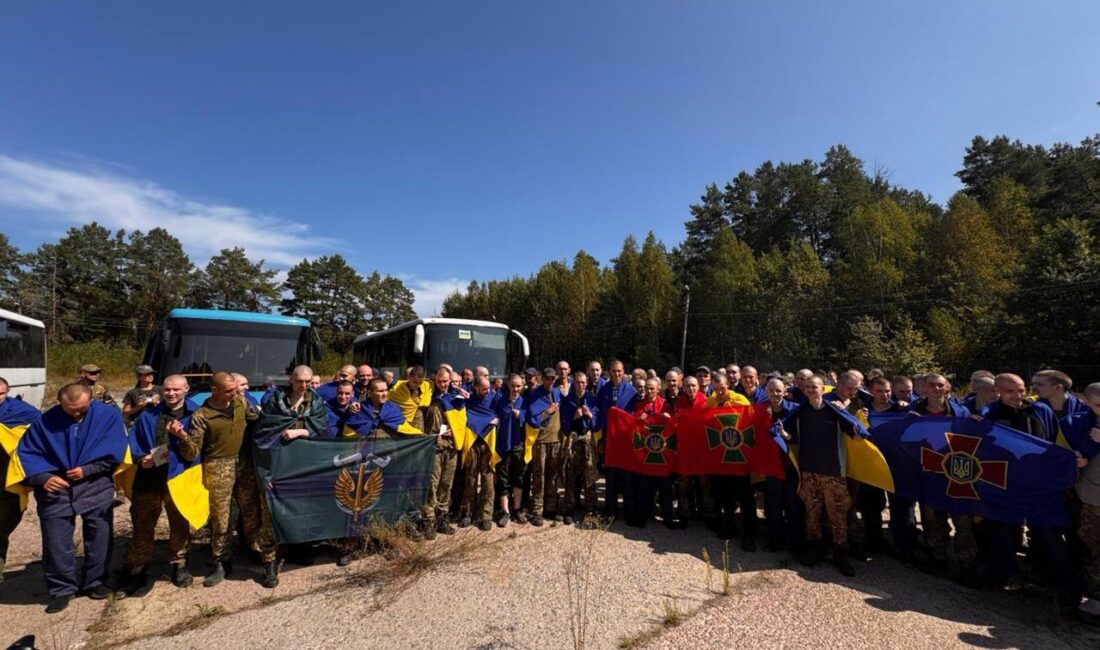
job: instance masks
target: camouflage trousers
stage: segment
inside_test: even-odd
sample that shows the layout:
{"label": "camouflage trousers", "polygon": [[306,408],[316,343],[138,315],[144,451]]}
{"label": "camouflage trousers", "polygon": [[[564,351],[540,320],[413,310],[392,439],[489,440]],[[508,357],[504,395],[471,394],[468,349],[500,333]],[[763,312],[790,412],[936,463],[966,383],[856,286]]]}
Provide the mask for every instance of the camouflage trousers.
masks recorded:
{"label": "camouflage trousers", "polygon": [[155,542],[155,531],[162,509],[166,509],[169,526],[169,550],[170,564],[185,566],[191,540],[190,525],[173,503],[166,483],[137,489],[136,487],[131,496],[130,510],[133,528],[132,539],[127,556],[128,565],[132,569],[142,568],[152,560]]}
{"label": "camouflage trousers", "polygon": [[954,528],[954,553],[961,568],[968,570],[974,569],[977,561],[978,546],[975,530],[975,521],[973,516],[965,515],[949,515],[945,512],[926,507],[922,505],[920,509],[923,541],[932,559],[946,564],[948,543],[951,538],[951,531],[948,524],[949,519]]}
{"label": "camouflage trousers", "polygon": [[433,524],[438,517],[446,516],[450,508],[452,487],[457,465],[457,452],[455,448],[437,445],[433,462],[431,479],[425,504],[421,512],[422,517],[428,525]]}
{"label": "camouflage trousers", "polygon": [[463,517],[469,517],[475,521],[488,520],[492,519],[495,477],[492,461],[492,451],[484,439],[477,437],[464,453],[463,463],[464,467],[464,493],[462,507]]}
{"label": "camouflage trousers", "polygon": [[1086,593],[1093,598],[1100,598],[1100,505],[1094,505],[1082,502],[1078,525],[1078,537],[1082,544],[1088,549],[1090,557],[1086,565]]}
{"label": "camouflage trousers", "polygon": [[533,446],[531,464],[531,503],[529,511],[532,515],[543,516],[547,501],[551,502],[546,512],[556,513],[558,504],[558,486],[561,470],[560,464],[561,442],[541,443],[536,442]]}
{"label": "camouflage trousers", "polygon": [[578,492],[583,492],[584,506],[589,511],[595,511],[597,503],[596,490],[596,482],[598,478],[595,461],[596,456],[591,434],[582,435],[571,433],[563,448],[563,476],[565,492],[565,514],[571,516],[578,506]]}
{"label": "camouflage trousers", "polygon": [[821,521],[823,510],[828,519],[834,545],[844,548],[848,546],[848,534],[847,517],[852,500],[844,477],[807,472],[802,473],[798,494],[805,506],[806,526],[807,539],[811,542],[818,542],[822,536]]}
{"label": "camouflage trousers", "polygon": [[20,508],[19,496],[5,491],[0,493],[0,565],[6,561],[10,536],[18,526],[24,513]]}
{"label": "camouflage trousers", "polygon": [[231,519],[230,514],[232,500],[236,498],[240,510],[245,541],[253,551],[259,553],[265,563],[275,561],[276,547],[266,500],[260,495],[253,465],[250,459],[225,458],[204,460],[204,483],[209,492],[210,508],[211,556],[216,560],[228,560],[230,556]]}

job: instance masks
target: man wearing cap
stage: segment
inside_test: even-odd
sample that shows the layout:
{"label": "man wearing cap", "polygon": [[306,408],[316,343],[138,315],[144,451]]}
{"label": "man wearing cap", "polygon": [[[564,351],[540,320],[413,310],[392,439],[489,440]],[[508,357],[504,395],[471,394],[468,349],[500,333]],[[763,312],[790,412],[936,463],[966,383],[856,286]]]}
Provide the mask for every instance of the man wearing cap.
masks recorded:
{"label": "man wearing cap", "polygon": [[114,406],[118,406],[109,389],[103,384],[98,383],[102,372],[100,367],[95,364],[85,364],[79,370],[80,376],[79,383],[88,387],[91,391],[93,401],[99,401]]}
{"label": "man wearing cap", "polygon": [[135,374],[137,379],[135,387],[127,391],[123,399],[122,408],[123,415],[127,426],[132,424],[146,407],[157,406],[161,401],[160,388],[154,384],[155,370],[150,366],[144,364],[136,367]]}
{"label": "man wearing cap", "polygon": [[529,367],[523,371],[523,377],[525,382],[524,395],[525,397],[529,397],[532,391],[534,391],[539,385],[539,371],[533,367]]}
{"label": "man wearing cap", "polygon": [[704,365],[699,365],[695,371],[695,375],[699,382],[700,388],[704,396],[709,397],[713,390],[711,384],[711,371],[709,367]]}

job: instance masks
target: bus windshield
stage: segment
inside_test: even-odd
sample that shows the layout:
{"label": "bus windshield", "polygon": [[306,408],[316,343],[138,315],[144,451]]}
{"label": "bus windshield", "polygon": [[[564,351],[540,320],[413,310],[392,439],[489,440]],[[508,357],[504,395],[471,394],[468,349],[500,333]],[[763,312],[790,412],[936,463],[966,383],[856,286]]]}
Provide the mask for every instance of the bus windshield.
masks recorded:
{"label": "bus windshield", "polygon": [[206,385],[211,374],[218,371],[238,372],[246,376],[252,386],[258,387],[272,381],[278,384],[285,384],[288,375],[304,356],[303,350],[308,343],[306,327],[234,321],[195,319],[179,319],[174,322],[174,340],[166,358],[167,373],[179,373],[188,376],[193,387]]}
{"label": "bus windshield", "polygon": [[488,367],[490,377],[505,376],[506,367],[506,345],[508,329],[452,324],[428,324],[426,328],[426,362],[433,366],[443,363],[449,363],[458,370],[480,366]]}

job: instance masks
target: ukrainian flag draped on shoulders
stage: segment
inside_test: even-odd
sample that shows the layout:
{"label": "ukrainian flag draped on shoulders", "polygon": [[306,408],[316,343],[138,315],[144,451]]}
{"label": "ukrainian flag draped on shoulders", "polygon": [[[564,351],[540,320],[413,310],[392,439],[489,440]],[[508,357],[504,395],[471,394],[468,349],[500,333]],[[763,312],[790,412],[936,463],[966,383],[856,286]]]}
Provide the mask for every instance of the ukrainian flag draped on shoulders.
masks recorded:
{"label": "ukrainian flag draped on shoulders", "polygon": [[1076,480],[1075,454],[1056,444],[986,419],[937,417],[873,413],[871,435],[890,465],[898,494],[951,514],[975,515],[1002,522],[1052,527],[1069,526],[1069,519],[1065,509],[1065,492]]}
{"label": "ukrainian flag draped on shoulders", "polygon": [[262,448],[270,447],[279,441],[282,433],[288,429],[303,428],[309,431],[310,436],[322,436],[328,424],[328,409],[322,396],[311,389],[308,394],[308,402],[304,411],[300,413],[291,407],[287,399],[288,392],[284,390],[277,391],[262,403],[260,416],[255,428],[254,439],[257,445]]}
{"label": "ukrainian flag draped on shoulders", "polygon": [[544,386],[538,385],[528,395],[524,412],[525,432],[525,462],[530,462],[532,458],[534,445],[537,439],[540,427],[544,425],[548,409],[554,404],[561,404],[561,395],[558,387],[552,387],[548,390]]}
{"label": "ukrainian flag draped on shoulders", "polygon": [[491,450],[491,466],[495,466],[501,459],[496,443],[497,427],[499,420],[495,407],[498,396],[496,392],[489,390],[482,396],[478,394],[476,388],[465,401],[466,413],[467,441],[472,444],[475,437],[483,439]]}
{"label": "ukrainian flag draped on shoulders", "polygon": [[[195,531],[203,527],[209,518],[209,496],[204,484],[201,453],[189,462],[181,457],[178,451],[179,439],[169,435],[167,447],[167,486],[174,505]],[[133,459],[139,459],[153,452],[158,422],[167,405],[162,401],[158,406],[146,408],[134,422],[129,435],[129,446]],[[185,431],[189,428],[191,417],[198,405],[191,400],[186,398],[183,405],[183,416],[178,420]],[[131,486],[136,471],[127,471],[127,488]]]}
{"label": "ukrainian flag draped on shoulders", "polygon": [[439,403],[447,427],[451,430],[456,450],[463,451],[471,441],[467,440],[467,417],[465,399],[458,394],[448,390],[447,392],[437,393],[432,397]]}
{"label": "ukrainian flag draped on shoulders", "polygon": [[418,410],[422,408],[426,409],[430,405],[432,394],[432,384],[425,380],[420,383],[419,394],[414,396],[407,380],[399,380],[394,385],[389,394],[389,401],[396,403],[401,410],[408,422],[413,423]]}
{"label": "ukrainian flag draped on shoulders", "polygon": [[[70,469],[101,461],[109,461],[114,468],[113,475],[117,477],[132,464],[127,432],[119,410],[112,406],[93,400],[78,424],[59,406],[51,408],[29,426],[18,442],[10,463],[5,488],[25,498],[30,491],[22,482],[28,477],[44,473],[63,475]],[[75,424],[77,428],[76,436],[70,435],[69,430]]]}
{"label": "ukrainian flag draped on shoulders", "polygon": [[[832,409],[839,418],[837,437],[838,451],[843,471],[848,478],[891,492],[895,492],[895,484],[891,469],[882,453],[874,443],[866,426],[857,418],[831,401],[824,401],[822,408]],[[797,405],[779,422],[773,424],[773,438],[782,448],[786,448],[793,463],[798,467],[798,451],[796,445],[790,445],[778,435],[779,425],[789,433],[795,430],[797,426],[796,420],[802,411],[814,407],[807,401]]]}
{"label": "ukrainian flag draped on shoulders", "polygon": [[[0,403],[0,451],[4,455],[0,459],[0,479],[4,479],[4,485],[7,486],[7,476],[11,459],[15,455],[17,446],[21,438],[29,426],[40,418],[42,414],[39,410],[21,400],[9,398]],[[26,509],[26,491],[17,490],[11,490],[20,495],[20,509]]]}
{"label": "ukrainian flag draped on shoulders", "polygon": [[360,411],[348,417],[343,434],[347,436],[367,436],[376,429],[380,429],[399,434],[415,435],[424,433],[407,421],[404,414],[398,405],[390,401],[384,402],[378,407],[368,401],[361,403]]}
{"label": "ukrainian flag draped on shoulders", "polygon": [[[509,394],[506,390],[499,392],[494,407],[499,421],[496,434],[496,445],[497,455],[502,458],[525,440],[525,429],[523,423],[524,402],[526,398],[521,394],[517,395],[514,402],[509,402]],[[518,417],[514,410],[519,412]]]}

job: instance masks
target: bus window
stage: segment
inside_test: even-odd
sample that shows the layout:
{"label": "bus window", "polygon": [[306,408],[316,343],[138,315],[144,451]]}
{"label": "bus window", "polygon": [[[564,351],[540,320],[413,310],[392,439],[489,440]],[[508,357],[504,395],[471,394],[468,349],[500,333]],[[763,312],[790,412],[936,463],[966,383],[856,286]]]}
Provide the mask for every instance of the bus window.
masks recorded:
{"label": "bus window", "polygon": [[426,328],[426,354],[428,362],[433,366],[443,362],[449,363],[458,370],[480,366],[488,368],[490,376],[497,377],[506,375],[506,349],[507,329],[453,324],[428,324]]}
{"label": "bus window", "polygon": [[45,364],[45,334],[43,329],[38,327],[4,319],[0,319],[0,368],[43,368]]}

